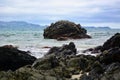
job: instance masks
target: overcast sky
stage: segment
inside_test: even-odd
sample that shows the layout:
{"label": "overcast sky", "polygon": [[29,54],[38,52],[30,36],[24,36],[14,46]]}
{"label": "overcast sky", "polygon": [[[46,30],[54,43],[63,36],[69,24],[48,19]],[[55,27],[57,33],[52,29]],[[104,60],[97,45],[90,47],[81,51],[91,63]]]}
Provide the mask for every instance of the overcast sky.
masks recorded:
{"label": "overcast sky", "polygon": [[49,23],[54,22],[60,20],[68,20],[73,21],[82,25],[86,26],[90,25],[88,26],[109,26],[114,28],[118,27],[119,29],[120,25],[120,0],[0,0],[0,20],[3,21],[25,21],[45,25],[51,24]]}

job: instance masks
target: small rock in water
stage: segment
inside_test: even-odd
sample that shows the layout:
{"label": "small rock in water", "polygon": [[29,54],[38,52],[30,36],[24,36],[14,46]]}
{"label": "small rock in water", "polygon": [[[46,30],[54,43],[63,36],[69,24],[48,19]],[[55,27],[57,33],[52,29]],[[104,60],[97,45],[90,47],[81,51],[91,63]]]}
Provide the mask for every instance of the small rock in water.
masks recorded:
{"label": "small rock in water", "polygon": [[44,48],[52,48],[48,46],[43,46],[45,47],[41,47]]}
{"label": "small rock in water", "polygon": [[91,54],[101,53],[102,46],[98,46],[94,48],[90,48],[88,49],[83,51],[83,53],[90,52],[91,52]]}

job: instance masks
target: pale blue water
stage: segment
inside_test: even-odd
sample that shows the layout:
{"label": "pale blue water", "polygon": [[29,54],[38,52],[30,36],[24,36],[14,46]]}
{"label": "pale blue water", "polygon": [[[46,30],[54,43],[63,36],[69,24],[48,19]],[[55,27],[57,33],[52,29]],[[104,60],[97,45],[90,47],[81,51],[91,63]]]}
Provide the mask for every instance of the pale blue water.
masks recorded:
{"label": "pale blue water", "polygon": [[99,29],[93,30],[88,30],[88,34],[92,36],[92,39],[81,39],[73,40],[63,41],[59,41],[52,39],[44,39],[43,36],[43,29],[37,30],[21,30],[17,29],[19,30],[0,30],[0,46],[7,45],[12,45],[16,46],[20,49],[22,50],[29,51],[27,50],[31,51],[32,55],[36,56],[38,58],[43,56],[49,49],[42,48],[42,47],[47,46],[51,47],[54,46],[60,46],[64,44],[67,44],[72,41],[73,42],[75,43],[79,53],[82,51],[80,50],[82,50],[93,47],[100,45],[102,45],[105,41],[116,33],[119,32],[120,34],[120,30],[118,29],[112,29],[108,30],[110,29],[104,30]]}

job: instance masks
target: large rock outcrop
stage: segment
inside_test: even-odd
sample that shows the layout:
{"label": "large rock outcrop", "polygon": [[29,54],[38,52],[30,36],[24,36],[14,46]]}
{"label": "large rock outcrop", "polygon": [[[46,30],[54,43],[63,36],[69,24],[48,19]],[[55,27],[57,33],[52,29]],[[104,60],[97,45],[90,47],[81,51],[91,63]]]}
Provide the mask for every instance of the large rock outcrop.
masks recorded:
{"label": "large rock outcrop", "polygon": [[114,62],[119,62],[120,64],[120,48],[113,48],[108,50],[107,50],[103,52],[100,56],[100,62],[107,64],[110,64]]}
{"label": "large rock outcrop", "polygon": [[44,38],[53,39],[61,40],[74,39],[88,38],[92,38],[88,35],[87,34],[87,30],[83,28],[82,28],[80,24],[76,24],[73,22],[61,20],[62,21],[59,21],[55,23],[53,23],[45,29],[44,30],[44,35],[43,33]]}
{"label": "large rock outcrop", "polygon": [[105,51],[105,52],[111,50],[109,49],[113,49],[113,51],[116,51],[112,48],[120,48],[120,33],[117,33],[113,35],[110,39],[106,40],[102,46],[98,46],[94,48],[90,48],[86,50],[82,51],[85,53],[87,52],[96,53],[101,53]]}
{"label": "large rock outcrop", "polygon": [[103,44],[103,46],[98,47],[100,48],[90,49],[87,50],[91,51],[100,52],[101,54],[96,57],[97,59],[97,61],[94,61],[94,62],[90,67],[88,70],[89,70],[89,74],[85,73],[81,76],[80,80],[120,80],[120,33],[117,33],[114,35]]}
{"label": "large rock outcrop", "polygon": [[79,74],[81,70],[86,70],[89,65],[92,65],[94,61],[95,60],[97,59],[93,56],[89,56],[83,55],[76,56],[77,53],[76,50],[75,46],[73,42],[70,42],[67,46],[67,44],[60,47],[55,47],[51,48],[47,54],[45,55],[46,56],[35,61],[33,65],[31,66],[35,69],[45,71],[43,72],[60,78],[57,80],[60,80],[62,78],[66,78],[61,80],[67,80],[67,79],[70,80],[72,76],[72,75],[77,74]]}
{"label": "large rock outcrop", "polygon": [[117,33],[109,39],[103,44],[103,48],[102,51],[111,49],[112,48],[119,47],[120,49],[120,33]]}
{"label": "large rock outcrop", "polygon": [[15,70],[23,66],[31,64],[36,60],[36,58],[30,55],[26,52],[25,51],[21,51],[11,45],[8,45],[0,47],[0,71],[4,71],[5,69],[5,71],[10,70]]}

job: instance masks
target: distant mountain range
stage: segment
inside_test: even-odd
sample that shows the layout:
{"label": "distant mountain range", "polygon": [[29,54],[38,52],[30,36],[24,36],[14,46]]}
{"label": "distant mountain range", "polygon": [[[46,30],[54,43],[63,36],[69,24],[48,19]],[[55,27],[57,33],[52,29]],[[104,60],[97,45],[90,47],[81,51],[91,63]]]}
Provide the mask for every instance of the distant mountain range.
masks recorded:
{"label": "distant mountain range", "polygon": [[[42,30],[47,26],[41,26],[37,24],[28,23],[23,21],[14,21],[8,22],[0,21],[0,30]],[[89,30],[102,29],[100,30],[112,29],[109,27],[101,27],[87,26],[82,26],[86,29]]]}
{"label": "distant mountain range", "polygon": [[92,26],[82,26],[86,29],[102,29],[106,30],[107,29],[108,30],[112,28],[108,27],[104,26],[106,27],[102,26],[98,27]]}
{"label": "distant mountain range", "polygon": [[0,29],[5,30],[39,30],[44,28],[44,26],[36,25],[38,24],[33,24],[22,21],[14,21],[8,22],[0,21]]}

